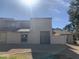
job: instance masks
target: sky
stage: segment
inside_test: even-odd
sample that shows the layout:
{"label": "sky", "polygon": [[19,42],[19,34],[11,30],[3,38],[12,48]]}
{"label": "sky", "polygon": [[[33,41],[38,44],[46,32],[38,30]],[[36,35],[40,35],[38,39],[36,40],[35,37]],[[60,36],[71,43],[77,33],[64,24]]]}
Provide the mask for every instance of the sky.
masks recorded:
{"label": "sky", "polygon": [[3,18],[3,17],[6,18],[13,18],[17,20],[28,20],[33,17],[33,18],[37,17],[35,18],[39,17],[38,18],[52,17],[52,27],[55,28],[62,28],[69,23],[69,14],[68,16],[67,12],[69,8],[69,4],[70,6],[69,1],[70,0],[38,0],[38,2],[34,5],[29,6],[26,4],[21,2],[21,0],[0,0],[0,17]]}

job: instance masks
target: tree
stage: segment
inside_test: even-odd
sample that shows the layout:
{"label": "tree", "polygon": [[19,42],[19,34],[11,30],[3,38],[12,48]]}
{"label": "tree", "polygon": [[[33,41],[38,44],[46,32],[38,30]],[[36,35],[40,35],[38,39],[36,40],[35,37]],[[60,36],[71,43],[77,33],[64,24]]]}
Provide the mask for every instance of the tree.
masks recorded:
{"label": "tree", "polygon": [[79,0],[72,0],[70,4],[71,4],[70,7],[69,12],[68,10],[69,17],[70,21],[69,19],[70,23],[71,24],[66,25],[65,28],[66,29],[68,29],[68,31],[71,31],[71,28],[73,33],[74,33],[74,38],[75,36],[76,40],[79,40]]}
{"label": "tree", "polygon": [[69,25],[66,25],[63,29],[70,32],[73,32],[73,29],[72,24],[67,24]]}
{"label": "tree", "polygon": [[70,17],[70,22],[71,22],[75,32],[79,32],[79,0],[73,0],[71,3],[70,9],[69,9],[68,13]]}

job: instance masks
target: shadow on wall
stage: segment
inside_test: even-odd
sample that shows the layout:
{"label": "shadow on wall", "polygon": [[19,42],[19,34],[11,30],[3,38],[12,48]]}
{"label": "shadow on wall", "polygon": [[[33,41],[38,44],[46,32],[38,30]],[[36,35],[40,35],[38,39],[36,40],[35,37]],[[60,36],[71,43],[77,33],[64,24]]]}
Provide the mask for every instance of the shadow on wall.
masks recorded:
{"label": "shadow on wall", "polygon": [[[76,50],[67,45],[26,45],[20,44],[22,45],[15,45],[11,44],[9,45],[0,45],[0,52],[7,52],[11,50],[12,49],[30,49],[33,51],[29,52],[32,54],[32,58],[29,59],[79,59],[79,55],[73,51],[71,50]],[[25,52],[28,53],[28,52],[29,51]],[[14,51],[13,50],[13,52],[14,52]]]}

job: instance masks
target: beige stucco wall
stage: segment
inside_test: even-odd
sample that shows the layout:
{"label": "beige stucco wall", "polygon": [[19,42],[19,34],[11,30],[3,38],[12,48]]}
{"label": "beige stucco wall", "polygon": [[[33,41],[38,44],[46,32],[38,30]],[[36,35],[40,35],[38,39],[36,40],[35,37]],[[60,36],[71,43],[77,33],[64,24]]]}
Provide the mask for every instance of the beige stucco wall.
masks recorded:
{"label": "beige stucco wall", "polygon": [[73,35],[67,35],[67,43],[73,43]]}
{"label": "beige stucco wall", "polygon": [[[29,44],[40,44],[40,31],[49,31],[50,33],[50,41],[52,38],[51,39],[52,35],[52,18],[32,18],[30,21],[31,29],[30,27],[30,32],[28,34],[28,39],[26,43]],[[13,44],[17,44],[21,43],[21,33],[15,32],[8,32],[10,31],[6,32],[8,31],[4,32],[5,31],[1,32],[0,33],[0,42],[8,43],[9,45],[9,43]]]}
{"label": "beige stucco wall", "polygon": [[66,44],[67,42],[68,39],[68,42],[73,42],[73,38],[72,33],[64,30],[63,31],[61,30],[53,30],[54,33],[52,33],[52,38],[51,43],[54,44]]}
{"label": "beige stucco wall", "polygon": [[73,38],[72,34],[62,34],[64,35],[58,34],[60,35],[53,35],[52,38],[52,42],[51,40],[52,44],[66,44],[68,42],[69,43],[73,43]]}
{"label": "beige stucco wall", "polygon": [[40,31],[50,31],[50,39],[51,41],[52,33],[52,18],[32,18],[31,21],[31,30],[28,37],[29,41],[28,39],[28,44],[40,44]]}
{"label": "beige stucco wall", "polygon": [[66,40],[67,36],[65,35],[61,35],[63,36],[60,35],[58,36],[53,36],[52,39],[54,40],[51,41],[53,45],[54,44],[66,44]]}
{"label": "beige stucco wall", "polygon": [[7,38],[6,34],[8,33],[5,32],[0,32],[0,43],[2,44],[6,43],[6,38]]}
{"label": "beige stucco wall", "polygon": [[16,32],[7,32],[7,43],[12,43],[15,44],[13,43],[17,44],[21,43],[21,34]]}
{"label": "beige stucco wall", "polygon": [[22,34],[15,32],[7,32],[3,31],[1,32],[0,33],[0,43],[3,44],[7,43],[7,44],[11,43],[12,44],[19,44],[21,42],[21,38],[20,35]]}

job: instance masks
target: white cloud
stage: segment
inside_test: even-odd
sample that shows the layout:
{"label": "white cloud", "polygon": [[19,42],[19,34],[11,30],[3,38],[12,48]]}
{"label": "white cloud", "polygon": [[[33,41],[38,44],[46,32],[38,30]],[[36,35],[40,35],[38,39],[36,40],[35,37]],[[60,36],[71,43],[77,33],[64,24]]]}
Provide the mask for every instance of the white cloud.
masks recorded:
{"label": "white cloud", "polygon": [[53,12],[55,12],[59,14],[61,13],[61,11],[57,9],[53,9]]}
{"label": "white cloud", "polygon": [[[40,0],[39,4],[37,5],[37,7],[33,8],[34,10],[33,10],[33,15],[35,15],[35,16],[52,16],[56,14],[60,14],[63,10],[68,9],[68,6],[69,6],[69,2],[66,1],[66,0]],[[25,14],[27,17],[30,12],[29,8],[27,6],[26,7],[25,6],[24,7],[22,6],[17,3],[19,0],[17,0],[17,2],[15,3],[15,0],[12,1],[11,0],[7,0],[7,2],[10,2],[10,5],[8,5],[6,4],[6,6],[8,6],[8,7],[11,6],[11,8],[9,8],[12,13],[12,10],[14,11],[13,13],[16,13],[17,12],[17,15],[19,12],[20,14]],[[11,4],[14,4],[12,7]],[[15,7],[13,8],[13,6]],[[11,10],[11,9],[13,9]],[[13,2],[14,1],[14,2]],[[15,8],[16,7],[16,8]],[[60,8],[61,8],[61,9]],[[6,11],[6,10],[5,10]],[[15,11],[16,11],[16,12]]]}
{"label": "white cloud", "polygon": [[65,0],[49,0],[51,1],[47,0],[44,0],[46,4],[47,2],[50,6],[51,7],[59,7],[57,6],[65,7],[65,8],[69,7],[70,4],[68,4],[70,3]]}
{"label": "white cloud", "polygon": [[53,22],[61,22],[62,20],[62,19],[58,17],[54,17]]}
{"label": "white cloud", "polygon": [[63,6],[68,7],[70,4],[67,2],[63,0],[55,0],[56,2]]}

